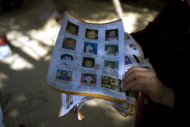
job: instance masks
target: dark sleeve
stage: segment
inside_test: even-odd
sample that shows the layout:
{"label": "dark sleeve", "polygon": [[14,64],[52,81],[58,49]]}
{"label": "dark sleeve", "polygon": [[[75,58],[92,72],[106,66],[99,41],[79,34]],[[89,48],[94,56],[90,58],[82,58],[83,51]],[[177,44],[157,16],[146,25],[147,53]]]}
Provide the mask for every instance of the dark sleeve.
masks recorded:
{"label": "dark sleeve", "polygon": [[154,20],[147,25],[143,30],[136,32],[130,34],[135,38],[135,39],[141,46],[144,52],[145,56],[149,56],[147,55],[151,53],[152,46],[153,47],[155,44],[155,39],[159,38],[163,38],[165,32],[168,26],[169,23],[170,25],[170,21],[174,10],[176,10],[176,0],[169,0],[167,4],[161,9],[160,13],[156,16]]}
{"label": "dark sleeve", "polygon": [[[190,70],[190,62],[187,62],[187,58],[190,58],[190,41],[181,39],[180,41],[180,45],[176,45],[182,50],[180,52],[174,51],[177,54],[171,55],[173,56],[169,58],[171,59],[176,59],[175,63],[171,63],[170,67],[170,71],[171,71],[167,77],[171,78],[167,80],[169,84],[169,85],[173,90],[175,95],[175,99],[174,108],[172,109],[164,105],[160,104],[155,104],[153,101],[154,105],[147,105],[149,106],[146,111],[147,111],[145,116],[144,118],[146,123],[146,118],[152,121],[154,121],[154,123],[158,125],[164,123],[172,124],[175,126],[177,125],[182,126],[187,123],[188,125],[188,114],[190,113],[189,108],[190,104],[189,99],[189,91],[187,87],[190,85],[189,80],[189,74],[185,74],[185,72],[189,72]],[[158,39],[163,40],[166,42],[165,38],[168,27],[174,19],[176,13],[174,12],[180,11],[179,4],[182,1],[178,0],[170,0],[167,4],[156,17],[152,22],[148,24],[146,28],[140,31],[131,34],[141,46],[146,57],[147,57],[151,54],[158,44],[155,43],[159,43]],[[150,111],[149,107],[153,107],[156,111],[154,112]],[[158,64],[159,66],[163,66],[159,63]],[[179,49],[172,49],[175,50],[181,50]],[[162,70],[162,76],[164,72]],[[186,43],[181,43],[184,42]],[[186,44],[185,46],[183,45]],[[159,123],[158,121],[159,118]]]}

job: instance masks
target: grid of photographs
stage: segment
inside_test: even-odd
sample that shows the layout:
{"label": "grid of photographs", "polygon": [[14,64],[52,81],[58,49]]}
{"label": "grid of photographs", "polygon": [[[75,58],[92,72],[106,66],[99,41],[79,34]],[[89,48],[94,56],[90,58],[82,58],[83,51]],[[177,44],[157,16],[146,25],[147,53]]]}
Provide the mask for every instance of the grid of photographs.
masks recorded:
{"label": "grid of photographs", "polygon": [[68,14],[64,18],[63,24],[62,25],[57,39],[48,73],[48,80],[49,84],[58,89],[69,92],[80,94],[86,93],[96,95],[100,95],[109,98],[115,99],[119,101],[125,101],[126,97],[125,92],[121,91],[122,83],[122,78],[126,70],[131,67],[143,63],[143,59],[142,52],[131,36],[129,34],[125,34],[122,22],[118,21],[110,23],[102,24],[94,24],[86,23],[74,18]]}
{"label": "grid of photographs", "polygon": [[[63,92],[68,94],[62,94],[63,103],[64,106],[62,114],[65,114],[71,110],[74,106],[80,102],[84,102],[81,100],[87,96],[91,98],[95,97],[112,101],[119,102],[120,107],[127,101],[127,106],[123,106],[130,112],[134,112],[135,108],[136,101],[135,94],[130,92],[125,92],[121,90],[122,86],[122,78],[126,71],[127,72],[130,67],[136,66],[147,67],[151,68],[150,64],[145,61],[143,53],[140,46],[136,42],[130,34],[124,32],[123,25],[121,21],[103,24],[92,24],[83,22],[77,19],[66,13],[63,24],[62,24],[56,43],[51,61],[48,73],[48,83],[59,90],[63,90]],[[76,93],[81,96],[70,95]]]}
{"label": "grid of photographs", "polygon": [[[75,80],[79,80],[79,85],[86,86],[91,86],[103,88],[108,88],[103,82],[102,77],[110,77],[112,84],[111,90],[121,91],[120,87],[121,82],[117,82],[121,76],[119,75],[120,65],[118,57],[120,56],[119,49],[119,39],[122,37],[119,37],[119,27],[113,28],[108,27],[104,29],[100,29],[95,26],[90,26],[84,27],[79,23],[72,20],[68,20],[65,23],[65,28],[63,35],[62,42],[60,46],[59,60],[55,74],[55,80],[60,81],[64,83],[68,83],[73,84]],[[114,80],[117,86],[113,84]],[[78,74],[78,78],[74,77]]]}

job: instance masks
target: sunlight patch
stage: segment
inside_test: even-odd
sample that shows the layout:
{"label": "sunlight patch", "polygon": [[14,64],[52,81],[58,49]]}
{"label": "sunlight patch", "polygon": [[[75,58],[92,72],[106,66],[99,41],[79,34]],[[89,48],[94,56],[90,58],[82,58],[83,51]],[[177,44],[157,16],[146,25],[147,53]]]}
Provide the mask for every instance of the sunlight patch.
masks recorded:
{"label": "sunlight patch", "polygon": [[16,70],[32,69],[33,69],[33,65],[23,58],[17,54],[13,54],[13,55],[1,61],[4,63],[10,65],[11,69]]}

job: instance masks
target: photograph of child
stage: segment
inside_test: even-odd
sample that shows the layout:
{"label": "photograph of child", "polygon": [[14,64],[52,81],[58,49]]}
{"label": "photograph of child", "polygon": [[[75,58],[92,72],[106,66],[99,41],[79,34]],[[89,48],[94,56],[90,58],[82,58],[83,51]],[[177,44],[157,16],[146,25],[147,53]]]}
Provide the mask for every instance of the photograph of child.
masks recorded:
{"label": "photograph of child", "polygon": [[84,45],[84,53],[88,53],[97,54],[97,45],[98,44],[94,43],[85,42]]}
{"label": "photograph of child", "polygon": [[121,80],[112,78],[111,81],[111,88],[116,91],[121,91]]}
{"label": "photograph of child", "polygon": [[70,71],[59,69],[57,69],[56,76],[55,78],[58,80],[60,80],[66,82],[72,81],[72,72]]}
{"label": "photograph of child", "polygon": [[66,106],[67,104],[66,108],[68,109],[73,103],[73,95],[66,94]]}
{"label": "photograph of child", "polygon": [[98,30],[90,29],[86,29],[85,37],[88,39],[97,40],[98,38]]}
{"label": "photograph of child", "polygon": [[117,91],[121,91],[121,80],[112,78],[107,76],[102,76],[101,79],[101,87],[107,88]]}
{"label": "photograph of child", "polygon": [[120,62],[116,61],[109,61],[105,60],[104,63],[105,67],[103,69],[103,73],[109,75],[116,76],[117,78],[118,74],[118,67],[119,69],[118,64]]}
{"label": "photograph of child", "polygon": [[105,45],[105,55],[116,56],[118,55],[118,45]]}
{"label": "photograph of child", "polygon": [[96,74],[82,73],[81,76],[81,84],[84,85],[96,86]]}
{"label": "photograph of child", "polygon": [[132,62],[128,56],[125,56],[125,65],[132,64]]}
{"label": "photograph of child", "polygon": [[87,57],[83,57],[83,59],[82,66],[88,68],[94,68],[95,62],[95,58]]}
{"label": "photograph of child", "polygon": [[112,29],[110,30],[106,30],[106,34],[105,32],[106,36],[105,34],[105,40],[108,41],[114,41],[118,40],[118,29]]}
{"label": "photograph of child", "polygon": [[71,50],[75,50],[76,46],[76,40],[72,38],[65,38],[63,42],[62,47],[63,48]]}
{"label": "photograph of child", "polygon": [[72,65],[73,60],[73,56],[69,54],[65,54],[61,55],[60,59],[61,57],[61,64],[66,65],[68,66],[69,64],[69,66]]}
{"label": "photograph of child", "polygon": [[78,35],[79,28],[80,27],[70,22],[68,22],[66,28],[66,32],[73,35]]}
{"label": "photograph of child", "polygon": [[111,89],[111,77],[106,76],[102,76],[101,79],[101,87],[107,88]]}

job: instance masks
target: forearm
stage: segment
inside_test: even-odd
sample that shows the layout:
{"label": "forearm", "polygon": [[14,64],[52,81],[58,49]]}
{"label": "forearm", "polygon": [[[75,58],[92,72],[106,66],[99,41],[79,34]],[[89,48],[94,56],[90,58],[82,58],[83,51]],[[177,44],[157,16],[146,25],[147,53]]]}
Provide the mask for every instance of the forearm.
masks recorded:
{"label": "forearm", "polygon": [[160,103],[168,106],[171,108],[175,107],[174,106],[175,97],[174,93],[172,89],[164,86],[163,93],[162,91],[161,96]]}

